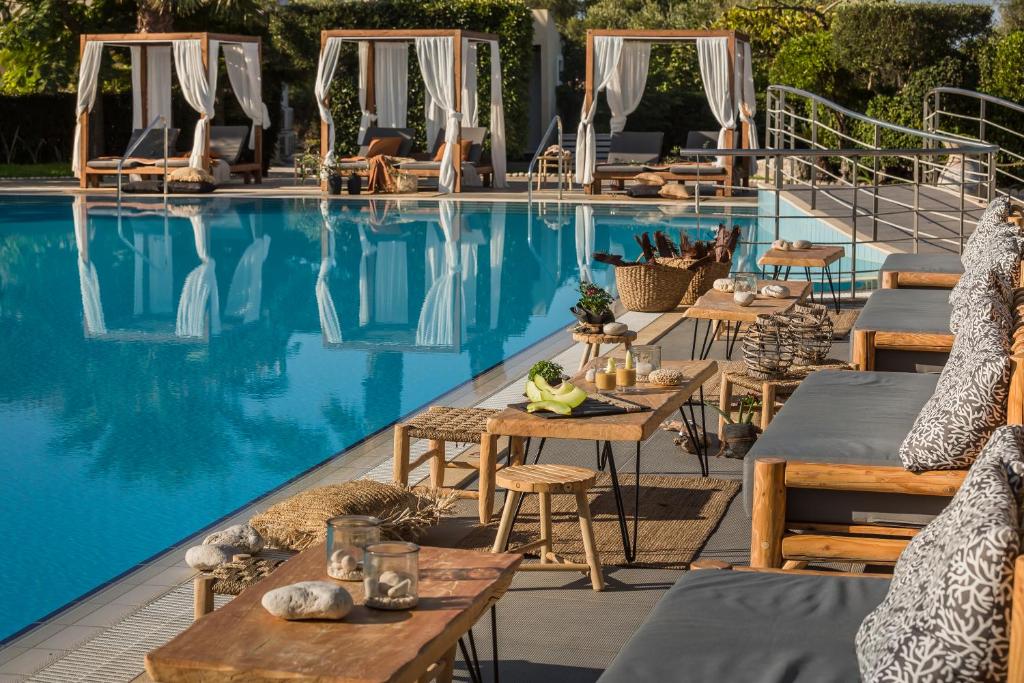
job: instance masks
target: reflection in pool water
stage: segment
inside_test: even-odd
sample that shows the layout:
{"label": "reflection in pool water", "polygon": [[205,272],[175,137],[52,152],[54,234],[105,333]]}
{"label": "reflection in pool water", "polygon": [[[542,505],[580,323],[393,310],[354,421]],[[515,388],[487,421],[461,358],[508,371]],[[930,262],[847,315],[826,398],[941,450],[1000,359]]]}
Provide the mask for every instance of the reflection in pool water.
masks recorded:
{"label": "reflection in pool water", "polygon": [[[0,197],[0,435],[0,516],[8,533],[7,556],[0,566],[1,639],[332,456],[567,325],[580,272],[604,285],[613,285],[613,273],[589,257],[596,250],[636,255],[635,233],[662,227],[710,238],[719,220],[704,221],[698,232],[692,214],[627,207],[535,205],[531,216],[524,204],[404,201],[347,203],[300,199],[216,199],[202,202],[132,203],[119,215],[110,202],[77,199]],[[739,212],[722,219],[749,228],[751,221]]]}

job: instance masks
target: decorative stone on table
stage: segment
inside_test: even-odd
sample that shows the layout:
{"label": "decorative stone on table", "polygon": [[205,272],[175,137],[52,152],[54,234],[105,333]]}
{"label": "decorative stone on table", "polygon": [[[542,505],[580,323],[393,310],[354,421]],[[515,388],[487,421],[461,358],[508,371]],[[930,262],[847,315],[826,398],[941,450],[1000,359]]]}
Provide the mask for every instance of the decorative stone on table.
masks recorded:
{"label": "decorative stone on table", "polygon": [[785,240],[780,239],[772,242],[772,248],[782,251],[786,251],[790,250],[792,246],[789,242]]}
{"label": "decorative stone on table", "polygon": [[756,297],[755,292],[749,291],[745,291],[741,292],[735,292],[733,296],[734,303],[742,307],[750,306],[755,301]]}
{"label": "decorative stone on table", "polygon": [[207,536],[203,541],[203,545],[213,545],[230,546],[238,553],[255,554],[264,548],[264,540],[257,530],[248,524],[238,524],[216,532]]}
{"label": "decorative stone on table", "polygon": [[618,322],[611,322],[605,324],[603,327],[603,332],[605,335],[618,336],[623,334],[629,330],[626,324]]}
{"label": "decorative stone on table", "polygon": [[800,239],[802,240],[795,240],[792,245],[794,249],[798,249],[801,250],[805,249],[809,249],[814,245],[808,240]]}
{"label": "decorative stone on table", "polygon": [[713,288],[718,291],[729,293],[733,293],[735,284],[733,278],[718,278],[713,283]]}
{"label": "decorative stone on table", "polygon": [[326,581],[303,581],[269,591],[262,597],[261,604],[272,615],[289,620],[323,619],[338,620],[343,619],[351,610],[353,606],[352,598],[344,588]]}
{"label": "decorative stone on table", "polygon": [[210,571],[230,561],[237,550],[231,546],[215,544],[204,544],[190,548],[186,553],[185,561],[190,567],[203,571]]}
{"label": "decorative stone on table", "polygon": [[367,598],[366,602],[368,606],[377,608],[398,610],[411,608],[417,604],[418,598],[413,592],[411,576],[394,571],[384,571],[376,580],[376,586],[372,585],[375,579],[367,578],[365,587]]}
{"label": "decorative stone on table", "polygon": [[682,384],[685,380],[685,376],[683,372],[674,368],[660,368],[655,370],[648,375],[648,382],[654,384],[666,386],[677,386]]}
{"label": "decorative stone on table", "polygon": [[761,294],[768,297],[775,298],[785,298],[789,296],[790,292],[789,288],[783,285],[773,284],[764,286],[761,290]]}

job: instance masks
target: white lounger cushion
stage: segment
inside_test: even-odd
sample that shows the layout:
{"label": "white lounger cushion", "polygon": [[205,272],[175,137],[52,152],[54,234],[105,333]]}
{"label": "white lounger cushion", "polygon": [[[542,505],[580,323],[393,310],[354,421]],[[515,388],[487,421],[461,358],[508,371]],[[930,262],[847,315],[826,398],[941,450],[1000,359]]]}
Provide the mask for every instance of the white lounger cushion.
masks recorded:
{"label": "white lounger cushion", "polygon": [[855,641],[862,679],[867,683],[895,681],[934,681],[983,682],[1007,680],[1008,627],[1014,562],[1020,548],[1019,510],[1024,462],[1024,426],[1004,426],[996,431],[947,508],[911,540],[896,564],[886,599],[862,622]]}

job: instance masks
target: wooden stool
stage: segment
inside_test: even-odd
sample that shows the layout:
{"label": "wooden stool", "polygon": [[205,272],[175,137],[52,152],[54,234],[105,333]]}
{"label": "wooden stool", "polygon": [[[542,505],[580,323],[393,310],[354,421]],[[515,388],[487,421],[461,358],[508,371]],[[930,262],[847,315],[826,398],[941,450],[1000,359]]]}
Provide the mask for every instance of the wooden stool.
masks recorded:
{"label": "wooden stool", "polygon": [[[499,528],[492,552],[503,552],[512,530],[513,519],[522,496],[527,493],[537,493],[539,497],[539,513],[542,538],[508,551],[522,553],[536,548],[540,548],[540,563],[520,564],[519,571],[581,571],[589,573],[593,589],[600,592],[604,587],[599,556],[594,539],[592,521],[587,492],[596,482],[596,472],[586,468],[553,464],[535,464],[531,465],[517,465],[505,468],[496,474],[497,484],[508,490]],[[552,551],[551,494],[574,494],[576,498],[578,515],[587,564],[566,562]]]}
{"label": "wooden stool", "polygon": [[579,371],[583,371],[590,359],[600,357],[601,344],[620,344],[624,345],[625,350],[629,350],[633,341],[635,341],[637,334],[635,331],[627,331],[621,335],[608,335],[601,333],[592,333],[578,332],[574,331],[571,336],[575,342],[581,342],[587,344],[579,367]]}
{"label": "wooden stool", "polygon": [[[444,489],[445,469],[475,469],[479,471],[479,491],[458,490],[460,496],[479,499],[479,519],[481,524],[488,524],[493,512],[495,484],[493,479],[497,470],[497,436],[487,434],[486,423],[488,418],[496,414],[498,410],[433,406],[406,422],[396,424],[394,432],[393,479],[398,484],[409,486],[409,472],[430,459],[430,484],[431,488]],[[480,445],[480,456],[477,462],[446,461],[445,452],[447,442],[458,443],[474,443]],[[428,450],[410,463],[411,438],[429,439]],[[524,457],[523,440],[516,436],[509,439],[513,463],[520,463]]]}

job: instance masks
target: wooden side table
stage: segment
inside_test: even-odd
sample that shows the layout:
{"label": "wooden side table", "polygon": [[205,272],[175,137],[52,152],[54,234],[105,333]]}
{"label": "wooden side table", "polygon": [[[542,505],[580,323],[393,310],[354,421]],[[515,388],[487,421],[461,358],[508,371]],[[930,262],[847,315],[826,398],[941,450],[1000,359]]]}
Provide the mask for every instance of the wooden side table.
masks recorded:
{"label": "wooden side table", "polygon": [[[836,370],[851,370],[855,367],[849,363],[833,359],[829,359],[820,364],[808,366],[794,366],[785,377],[772,380],[762,380],[748,375],[744,364],[740,362],[731,364],[735,367],[723,368],[720,377],[720,410],[727,413],[730,409],[734,385],[755,393],[760,392],[762,407],[761,412],[760,429],[766,429],[776,413],[775,404],[777,398],[791,395],[812,372],[825,369]],[[724,435],[725,419],[720,415],[718,429],[720,440]]]}
{"label": "wooden side table", "polygon": [[[504,469],[497,476],[498,485],[508,489],[501,520],[492,552],[505,552],[522,496],[527,493],[535,493],[539,496],[540,538],[510,551],[517,553],[523,553],[539,548],[540,563],[535,564],[520,564],[519,571],[582,571],[589,574],[594,591],[603,591],[604,584],[599,556],[594,538],[592,520],[587,493],[595,484],[597,473],[586,468],[553,464],[517,465]],[[566,561],[553,552],[552,543],[551,494],[567,494],[575,496],[582,538],[586,560],[585,564]]]}
{"label": "wooden side table", "polygon": [[[768,251],[759,258],[758,263],[763,269],[769,266],[774,267],[772,279],[777,279],[785,267],[783,278],[788,280],[792,267],[803,267],[808,281],[813,284],[811,268],[820,268],[821,275],[820,279],[823,286],[827,281],[836,311],[840,310],[839,294],[835,287],[831,272],[831,264],[840,260],[845,254],[845,248],[841,246],[830,246],[826,245],[800,249],[781,250],[773,248]],[[809,297],[813,302],[814,297],[812,285]]]}
{"label": "wooden side table", "polygon": [[572,337],[575,342],[587,344],[578,370],[583,372],[589,360],[599,357],[602,344],[622,344],[626,350],[630,350],[632,342],[637,338],[637,332],[629,330],[621,335],[608,335],[601,333],[572,332]]}
{"label": "wooden side table", "polygon": [[[549,174],[558,172],[559,155],[543,155],[538,158],[538,166],[536,182],[536,189],[540,190],[543,182],[546,182]],[[566,178],[568,191],[572,191],[573,183],[571,167],[572,163],[572,157],[563,157],[563,165],[564,177]]]}

